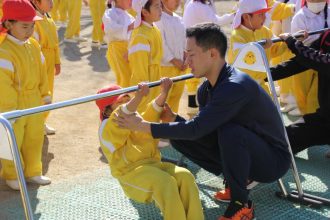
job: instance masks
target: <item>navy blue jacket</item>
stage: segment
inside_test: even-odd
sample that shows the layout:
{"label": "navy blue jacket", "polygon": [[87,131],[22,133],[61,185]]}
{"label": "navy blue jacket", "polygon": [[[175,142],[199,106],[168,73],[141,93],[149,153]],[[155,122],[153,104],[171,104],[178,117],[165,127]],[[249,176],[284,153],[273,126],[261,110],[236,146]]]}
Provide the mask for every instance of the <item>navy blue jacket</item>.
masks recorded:
{"label": "navy blue jacket", "polygon": [[207,80],[201,85],[198,91],[198,100],[200,104],[200,111],[192,120],[186,121],[180,116],[176,117],[176,122],[160,124],[156,123],[151,123],[151,133],[154,138],[162,138],[175,139],[192,140],[197,139],[212,133],[216,134],[216,130],[227,123],[234,123],[246,128],[253,132],[259,136],[272,146],[288,153],[288,147],[285,139],[283,126],[279,115],[276,108],[269,95],[252,79],[247,75],[230,66],[225,64],[221,71],[216,83],[213,88]]}

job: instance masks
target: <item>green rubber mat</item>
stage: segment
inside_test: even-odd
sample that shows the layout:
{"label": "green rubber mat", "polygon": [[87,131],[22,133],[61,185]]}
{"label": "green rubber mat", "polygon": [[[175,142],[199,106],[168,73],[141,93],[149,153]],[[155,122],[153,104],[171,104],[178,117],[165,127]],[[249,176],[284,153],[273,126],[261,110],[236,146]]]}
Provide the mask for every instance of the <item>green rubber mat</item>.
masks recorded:
{"label": "green rubber mat", "polygon": [[[116,180],[112,178],[108,169],[101,169],[65,180],[61,183],[51,185],[38,188],[33,188],[29,187],[29,193],[35,219],[56,220],[81,219],[92,220],[103,220],[107,219],[116,220],[134,220],[138,219],[145,220],[153,220],[162,219],[161,214],[154,204],[139,204],[127,198],[123,193]],[[301,206],[279,198],[275,196],[275,192],[279,190],[277,183],[271,184],[260,184],[251,191],[250,198],[255,202],[257,219],[330,219],[330,207],[324,206],[319,209],[315,209],[305,206]],[[324,154],[330,147],[314,147],[299,154],[296,159],[304,191],[308,193],[330,199],[330,193],[329,189],[330,183],[330,159],[325,159]],[[186,160],[188,167],[195,176],[200,189],[200,193],[205,213],[205,219],[214,220],[225,211],[226,204],[215,202],[212,197],[215,191],[222,187],[222,177],[215,176],[205,171],[196,165]],[[5,201],[0,204],[0,220],[16,220],[24,219],[24,213],[22,207],[19,192],[17,196]],[[176,159],[180,158],[180,154],[170,148],[166,148],[161,151],[168,158]],[[295,189],[295,185],[290,170],[283,180],[288,189]]]}

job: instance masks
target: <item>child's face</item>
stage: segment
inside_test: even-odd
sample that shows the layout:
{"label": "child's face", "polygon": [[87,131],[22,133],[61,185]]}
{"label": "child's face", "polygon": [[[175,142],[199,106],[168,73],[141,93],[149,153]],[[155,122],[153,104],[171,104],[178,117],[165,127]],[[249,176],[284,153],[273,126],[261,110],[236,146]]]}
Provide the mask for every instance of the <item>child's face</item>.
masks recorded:
{"label": "child's face", "polygon": [[174,12],[177,10],[181,3],[181,0],[163,0],[163,2],[162,0],[163,4],[169,11]]}
{"label": "child's face", "polygon": [[25,41],[29,39],[32,35],[34,31],[34,26],[35,22],[34,21],[30,22],[21,22],[23,21],[12,22],[6,21],[6,24],[5,24],[8,29],[9,34],[21,41]]}
{"label": "child's face", "polygon": [[132,6],[132,0],[116,0],[115,3],[116,7],[120,8],[124,10],[130,9]]}
{"label": "child's face", "polygon": [[53,7],[53,0],[34,0],[34,3],[37,7],[39,11],[40,9],[40,12],[45,13],[47,13],[51,11]]}
{"label": "child's face", "polygon": [[265,13],[260,13],[258,14],[247,14],[244,16],[243,17],[243,22],[244,26],[245,26],[252,30],[256,30],[262,28],[266,19],[266,17]]}
{"label": "child's face", "polygon": [[160,20],[162,12],[161,3],[161,1],[159,0],[150,0],[152,1],[150,7],[149,11],[145,9],[142,9],[142,11],[143,19],[147,22],[155,22]]}
{"label": "child's face", "polygon": [[119,106],[126,103],[131,99],[129,95],[125,95],[121,97],[120,97],[116,102],[111,105],[111,109],[114,110]]}

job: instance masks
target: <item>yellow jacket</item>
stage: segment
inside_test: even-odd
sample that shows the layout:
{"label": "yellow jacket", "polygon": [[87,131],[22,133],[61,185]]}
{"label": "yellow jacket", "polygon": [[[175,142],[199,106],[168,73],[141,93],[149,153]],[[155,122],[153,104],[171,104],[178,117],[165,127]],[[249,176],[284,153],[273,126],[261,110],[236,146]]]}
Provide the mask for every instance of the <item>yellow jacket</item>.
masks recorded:
{"label": "yellow jacket", "polygon": [[[265,39],[273,37],[272,31],[264,26],[260,29],[253,31],[241,25],[239,28],[233,30],[231,34],[230,40],[229,51],[228,49],[227,59],[229,64],[233,64],[239,52],[247,43],[254,42]],[[285,43],[281,42],[282,43],[275,43],[269,48],[265,50],[266,55],[269,61],[272,58],[280,55],[286,51],[287,47]],[[260,83],[262,82],[265,77],[265,73],[245,69],[241,70],[249,74],[253,78]],[[252,59],[254,58],[249,58]]]}
{"label": "yellow jacket", "polygon": [[135,85],[143,81],[154,81],[160,79],[160,69],[161,61],[163,54],[162,41],[161,34],[159,30],[155,25],[153,26],[144,22],[142,22],[141,26],[133,30],[129,44],[128,51],[128,58],[132,76],[130,84]]}
{"label": "yellow jacket", "polygon": [[281,20],[285,19],[294,15],[295,9],[295,5],[293,4],[287,4],[273,0],[267,0],[268,6],[273,8],[269,12],[271,15],[271,20]]}
{"label": "yellow jacket", "polygon": [[[103,120],[99,130],[99,137],[102,149],[109,163],[111,170],[111,172],[114,177],[118,177],[124,174],[130,170],[142,164],[143,164],[155,161],[160,161],[160,152],[157,146],[158,140],[154,139],[150,134],[132,131],[126,129],[120,128],[117,124],[112,121],[116,112],[117,114],[120,108],[119,106],[110,116],[108,119]],[[141,115],[145,120],[153,122],[159,122],[162,109],[153,101],[147,105],[147,110]]]}
{"label": "yellow jacket", "polygon": [[54,52],[55,58],[55,64],[60,64],[60,57],[59,44],[56,26],[52,18],[45,15],[37,14],[42,17],[43,17],[43,20],[37,21],[35,25],[35,27],[34,38],[38,41],[40,45],[42,50],[53,50]]}
{"label": "yellow jacket", "polygon": [[[41,105],[50,100],[46,70],[45,61],[40,49],[38,42],[31,38],[24,42],[22,42],[10,35],[6,35],[0,45],[0,92],[1,96],[0,101],[0,112],[4,112],[19,109],[24,109],[24,103],[19,103],[19,97],[37,92],[41,95],[40,100],[40,105]],[[41,98],[45,99],[42,101]]]}

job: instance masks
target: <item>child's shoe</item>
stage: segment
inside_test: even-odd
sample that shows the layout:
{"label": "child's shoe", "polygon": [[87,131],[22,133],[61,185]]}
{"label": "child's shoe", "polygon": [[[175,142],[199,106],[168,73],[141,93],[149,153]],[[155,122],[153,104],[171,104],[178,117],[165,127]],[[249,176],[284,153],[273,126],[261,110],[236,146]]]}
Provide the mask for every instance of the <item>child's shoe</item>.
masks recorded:
{"label": "child's shoe", "polygon": [[40,185],[47,185],[51,183],[51,179],[45,176],[36,176],[28,178],[25,180],[30,183],[34,183]]}
{"label": "child's shoe", "polygon": [[87,42],[88,41],[87,38],[85,38],[81,36],[78,35],[73,38],[78,42]]}
{"label": "child's shoe", "polygon": [[5,182],[7,186],[14,190],[20,190],[19,184],[18,180],[6,180]]}
{"label": "child's shoe", "polygon": [[93,41],[92,40],[91,47],[96,48],[100,47],[99,46],[99,42]]}
{"label": "child's shoe", "polygon": [[57,132],[56,131],[55,129],[51,127],[46,124],[44,126],[44,134],[47,135],[53,135]]}
{"label": "child's shoe", "polygon": [[254,219],[254,206],[252,202],[252,201],[249,200],[247,206],[246,206],[242,203],[238,201],[232,201],[227,208],[223,216],[219,217],[219,219],[217,220],[250,220]]}

